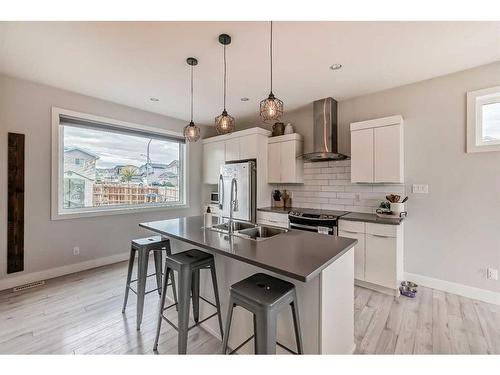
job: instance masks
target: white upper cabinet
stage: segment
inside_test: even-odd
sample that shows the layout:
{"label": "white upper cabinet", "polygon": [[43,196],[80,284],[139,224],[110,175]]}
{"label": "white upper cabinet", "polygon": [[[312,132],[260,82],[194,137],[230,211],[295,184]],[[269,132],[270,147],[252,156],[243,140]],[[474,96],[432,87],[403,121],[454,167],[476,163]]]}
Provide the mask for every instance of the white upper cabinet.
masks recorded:
{"label": "white upper cabinet", "polygon": [[303,154],[303,146],[302,137],[298,134],[297,133],[268,138],[268,183],[303,183],[303,160],[297,157]]}
{"label": "white upper cabinet", "polygon": [[224,142],[211,142],[203,145],[204,150],[203,159],[204,183],[209,184],[217,184],[220,172],[220,167],[224,164],[225,160],[225,146]]}
{"label": "white upper cabinet", "polygon": [[203,182],[207,184],[217,184],[220,172],[220,167],[226,162],[239,160],[256,159],[258,162],[258,173],[263,183],[267,183],[263,177],[267,176],[267,165],[263,166],[261,165],[267,161],[267,142],[270,132],[264,129],[258,128],[252,128],[228,134],[212,137],[203,140],[203,165],[204,175]]}
{"label": "white upper cabinet", "polygon": [[404,148],[403,121],[402,116],[398,115],[389,117],[354,123],[351,123],[351,182],[356,183],[404,183]]}
{"label": "white upper cabinet", "polygon": [[378,182],[382,183],[387,182],[404,182],[403,167],[403,150],[402,125],[391,125],[389,126],[379,127],[374,129],[375,144],[374,157],[374,182]]}
{"label": "white upper cabinet", "polygon": [[363,130],[351,131],[351,182],[373,182],[374,170],[374,154],[373,129],[361,129]]}
{"label": "white upper cabinet", "polygon": [[239,138],[232,138],[234,139],[229,139],[225,141],[225,161],[229,161],[240,160],[240,143]]}

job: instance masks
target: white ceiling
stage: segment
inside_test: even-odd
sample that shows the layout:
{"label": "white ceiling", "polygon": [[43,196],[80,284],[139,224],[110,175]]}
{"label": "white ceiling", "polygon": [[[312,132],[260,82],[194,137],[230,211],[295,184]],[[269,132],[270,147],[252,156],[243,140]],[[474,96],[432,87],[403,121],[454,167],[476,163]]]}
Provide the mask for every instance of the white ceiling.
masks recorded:
{"label": "white ceiling", "polygon": [[[209,124],[222,111],[222,49],[217,40],[219,33],[229,33],[233,42],[227,49],[228,71],[228,111],[238,121],[258,121],[258,103],[269,93],[269,59],[268,55],[269,23],[265,22],[0,22],[0,72],[126,105],[187,120],[189,116],[189,69],[184,60],[189,56],[197,57],[200,63],[195,69],[195,122]],[[500,22],[275,22],[274,82],[275,94],[285,102],[285,111],[290,111],[322,97],[331,96],[340,100],[438,76],[500,60]],[[343,70],[333,72],[328,68],[333,63],[343,63]],[[158,97],[160,102],[150,102],[149,97]],[[251,101],[241,102],[240,97],[248,97]]]}

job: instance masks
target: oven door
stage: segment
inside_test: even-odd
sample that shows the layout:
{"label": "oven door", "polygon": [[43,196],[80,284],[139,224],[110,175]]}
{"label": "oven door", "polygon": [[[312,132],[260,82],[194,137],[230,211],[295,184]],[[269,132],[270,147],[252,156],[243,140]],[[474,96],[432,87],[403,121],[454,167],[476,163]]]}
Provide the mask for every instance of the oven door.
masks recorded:
{"label": "oven door", "polygon": [[301,223],[298,223],[290,221],[290,228],[292,229],[296,229],[313,232],[324,234],[333,235],[337,235],[337,228],[334,226],[329,226],[313,225]]}

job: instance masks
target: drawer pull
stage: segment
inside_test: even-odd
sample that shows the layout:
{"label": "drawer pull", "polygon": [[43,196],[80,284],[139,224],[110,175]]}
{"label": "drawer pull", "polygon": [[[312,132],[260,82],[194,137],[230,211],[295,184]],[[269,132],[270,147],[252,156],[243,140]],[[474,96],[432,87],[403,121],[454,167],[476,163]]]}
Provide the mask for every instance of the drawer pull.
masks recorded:
{"label": "drawer pull", "polygon": [[370,234],[371,236],[383,238],[394,238],[390,236],[381,235],[377,234]]}
{"label": "drawer pull", "polygon": [[363,234],[363,232],[359,232],[351,231],[342,229],[340,230],[347,233],[356,234]]}

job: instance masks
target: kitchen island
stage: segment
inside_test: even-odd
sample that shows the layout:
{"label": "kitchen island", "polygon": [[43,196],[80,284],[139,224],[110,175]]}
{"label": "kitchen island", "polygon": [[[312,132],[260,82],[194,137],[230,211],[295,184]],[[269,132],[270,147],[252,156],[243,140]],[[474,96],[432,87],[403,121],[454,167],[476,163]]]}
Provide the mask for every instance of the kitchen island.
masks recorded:
{"label": "kitchen island", "polygon": [[[257,241],[203,228],[203,216],[195,216],[144,223],[139,226],[171,239],[173,252],[196,248],[213,253],[215,257],[223,318],[226,318],[229,289],[232,284],[254,273],[263,271],[275,276],[294,283],[297,289],[305,353],[314,354],[349,354],[354,350],[353,315],[354,282],[353,269],[353,247],[357,241],[352,239],[293,230],[268,238]],[[239,308],[234,311],[229,347],[235,347],[252,334],[253,326],[251,313]],[[277,339],[288,347],[295,348],[290,310],[279,314]],[[201,277],[201,293],[210,298],[214,298],[208,274]],[[207,320],[202,326],[218,338],[217,321]],[[212,311],[212,306],[204,305],[200,307],[201,318]],[[241,353],[251,353],[253,349],[251,343],[240,349]]]}

